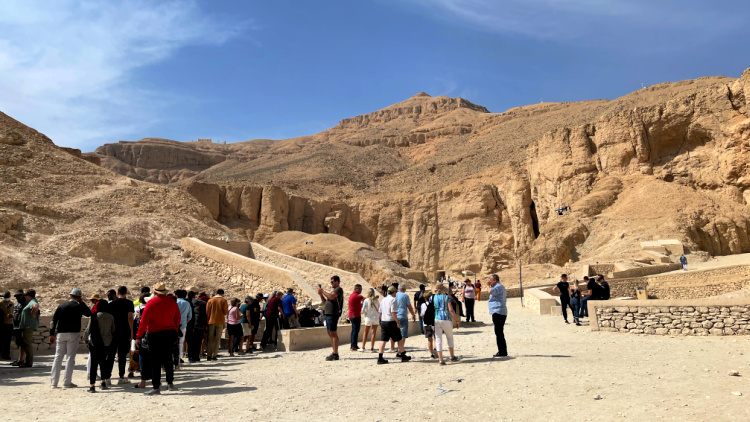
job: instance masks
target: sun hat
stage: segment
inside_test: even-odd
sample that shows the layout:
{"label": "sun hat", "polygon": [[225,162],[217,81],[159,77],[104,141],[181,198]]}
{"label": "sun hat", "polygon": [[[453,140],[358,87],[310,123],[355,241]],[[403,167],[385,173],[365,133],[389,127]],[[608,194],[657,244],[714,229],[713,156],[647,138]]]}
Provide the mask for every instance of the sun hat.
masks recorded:
{"label": "sun hat", "polygon": [[101,300],[101,298],[99,294],[97,293],[93,294],[89,299],[90,300]]}
{"label": "sun hat", "polygon": [[154,292],[158,294],[166,294],[167,290],[165,284],[162,282],[158,282],[154,287]]}

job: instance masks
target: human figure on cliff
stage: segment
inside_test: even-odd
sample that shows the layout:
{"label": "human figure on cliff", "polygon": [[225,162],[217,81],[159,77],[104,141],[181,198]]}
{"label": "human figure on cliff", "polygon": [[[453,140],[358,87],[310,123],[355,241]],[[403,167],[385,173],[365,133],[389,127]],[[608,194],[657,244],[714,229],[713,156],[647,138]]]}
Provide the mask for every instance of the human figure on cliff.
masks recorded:
{"label": "human figure on cliff", "polygon": [[684,254],[682,254],[679,259],[679,260],[682,265],[683,270],[685,271],[689,270],[687,268],[687,259]]}

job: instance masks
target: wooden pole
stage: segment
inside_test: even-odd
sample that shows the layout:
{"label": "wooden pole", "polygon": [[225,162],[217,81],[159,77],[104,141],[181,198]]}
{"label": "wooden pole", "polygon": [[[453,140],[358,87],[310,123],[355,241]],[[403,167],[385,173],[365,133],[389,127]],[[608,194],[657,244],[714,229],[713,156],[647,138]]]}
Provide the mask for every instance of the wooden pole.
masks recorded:
{"label": "wooden pole", "polygon": [[523,300],[524,295],[523,291],[522,276],[522,262],[519,258],[519,275],[520,291],[521,301],[522,307],[524,307]]}

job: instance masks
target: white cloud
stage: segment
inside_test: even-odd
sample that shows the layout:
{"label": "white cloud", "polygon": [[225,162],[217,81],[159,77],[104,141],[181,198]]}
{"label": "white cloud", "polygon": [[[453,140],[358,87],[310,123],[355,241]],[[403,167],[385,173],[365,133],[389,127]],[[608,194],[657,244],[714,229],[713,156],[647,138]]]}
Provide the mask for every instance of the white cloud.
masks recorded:
{"label": "white cloud", "polygon": [[233,24],[204,15],[193,0],[161,1],[138,0],[118,2],[104,0],[6,1],[0,2],[0,110],[48,135],[58,144],[88,149],[105,141],[116,140],[156,123],[158,111],[172,101],[163,93],[143,90],[130,83],[134,70],[166,60],[179,49],[189,45],[219,45],[238,35],[248,24]]}
{"label": "white cloud", "polygon": [[745,19],[738,19],[729,10],[723,11],[710,3],[692,2],[655,2],[647,0],[428,0],[408,0],[447,20],[460,21],[483,30],[502,33],[515,34],[546,40],[561,40],[592,36],[596,37],[617,27],[648,28],[660,30],[718,30],[747,23]]}

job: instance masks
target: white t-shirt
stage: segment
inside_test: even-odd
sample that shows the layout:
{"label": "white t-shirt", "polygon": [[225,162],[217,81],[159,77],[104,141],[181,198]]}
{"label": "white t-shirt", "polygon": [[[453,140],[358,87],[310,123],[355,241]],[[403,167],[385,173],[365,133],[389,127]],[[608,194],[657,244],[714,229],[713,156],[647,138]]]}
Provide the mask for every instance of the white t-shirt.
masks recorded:
{"label": "white t-shirt", "polygon": [[393,317],[391,312],[396,313],[398,312],[398,304],[395,297],[388,295],[382,300],[380,305],[381,321],[386,322],[394,321]]}
{"label": "white t-shirt", "polygon": [[423,303],[421,306],[420,312],[420,316],[423,317],[424,317],[425,314],[427,309],[427,303]]}

